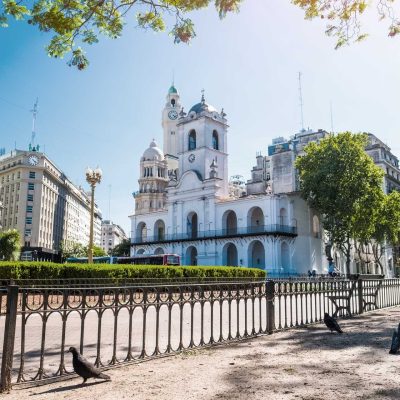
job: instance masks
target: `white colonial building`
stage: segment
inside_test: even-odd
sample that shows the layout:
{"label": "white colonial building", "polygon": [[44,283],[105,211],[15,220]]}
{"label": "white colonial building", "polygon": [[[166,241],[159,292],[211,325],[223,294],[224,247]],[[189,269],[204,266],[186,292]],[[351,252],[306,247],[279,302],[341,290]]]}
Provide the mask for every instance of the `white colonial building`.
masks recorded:
{"label": "white colonial building", "polygon": [[135,213],[131,216],[132,234],[131,254],[150,254],[173,253],[180,255],[183,265],[222,265],[260,267],[274,274],[305,273],[309,270],[325,271],[327,264],[322,240],[319,221],[296,192],[275,194],[269,185],[257,193],[256,187],[263,187],[253,182],[249,194],[238,178],[230,181],[228,173],[228,122],[224,110],[218,111],[206,102],[203,94],[200,102],[185,113],[180,102],[180,97],[175,87],[171,86],[168,92],[162,118],[164,137],[163,150],[159,148],[154,140],[144,152],[140,162],[139,190],[135,194]]}

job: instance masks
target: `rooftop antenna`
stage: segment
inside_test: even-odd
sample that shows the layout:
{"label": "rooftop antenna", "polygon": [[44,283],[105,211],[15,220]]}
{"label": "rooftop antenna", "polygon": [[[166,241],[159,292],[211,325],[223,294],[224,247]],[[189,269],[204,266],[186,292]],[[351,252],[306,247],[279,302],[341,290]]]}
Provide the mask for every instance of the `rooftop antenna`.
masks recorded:
{"label": "rooftop antenna", "polygon": [[334,131],[333,116],[333,112],[332,101],[330,101],[330,110],[331,126],[331,132],[333,135]]}
{"label": "rooftop antenna", "polygon": [[302,90],[301,79],[302,73],[300,72],[298,73],[299,87],[299,99],[300,103],[301,119],[301,130],[304,131],[304,123],[303,106],[303,101]]}
{"label": "rooftop antenna", "polygon": [[175,86],[175,73],[173,69],[172,74],[172,86]]}
{"label": "rooftop antenna", "polygon": [[110,183],[108,186],[108,220],[112,221],[111,220],[111,216],[110,214],[111,206],[110,208],[111,202],[111,189],[112,185]]}
{"label": "rooftop antenna", "polygon": [[36,134],[35,130],[36,128],[36,119],[38,112],[38,98],[37,98],[34,104],[34,106],[32,110],[29,111],[33,114],[32,126],[31,143],[32,149],[34,146],[35,138]]}

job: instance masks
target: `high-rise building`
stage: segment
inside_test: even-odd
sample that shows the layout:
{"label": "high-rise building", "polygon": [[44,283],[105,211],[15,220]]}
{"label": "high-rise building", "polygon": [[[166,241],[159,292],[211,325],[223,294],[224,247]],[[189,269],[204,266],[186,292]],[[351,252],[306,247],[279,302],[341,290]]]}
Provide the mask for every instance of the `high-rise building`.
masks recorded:
{"label": "high-rise building", "polygon": [[[60,169],[36,146],[27,151],[21,150],[15,150],[7,154],[0,156],[0,201],[3,205],[3,210],[1,222],[1,230],[16,229],[20,232],[22,240],[22,253],[36,259],[55,260],[59,258],[61,245],[68,245],[74,243],[88,245],[89,239],[90,215],[90,196],[80,187],[74,185]],[[94,231],[94,243],[100,246],[102,216],[99,208],[95,204]]]}
{"label": "high-rise building", "polygon": [[103,220],[101,226],[101,248],[108,254],[112,254],[112,250],[119,244],[124,240],[128,238],[127,237],[124,230],[118,225],[109,220]]}

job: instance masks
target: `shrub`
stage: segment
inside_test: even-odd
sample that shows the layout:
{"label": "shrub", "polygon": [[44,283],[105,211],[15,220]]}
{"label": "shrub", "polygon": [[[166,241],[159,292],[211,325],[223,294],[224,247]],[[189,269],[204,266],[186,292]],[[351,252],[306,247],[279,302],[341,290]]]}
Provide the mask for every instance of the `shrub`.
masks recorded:
{"label": "shrub", "polygon": [[206,266],[172,266],[150,265],[108,264],[61,264],[46,262],[13,262],[0,262],[0,280],[5,280],[36,279],[40,280],[57,279],[85,279],[89,278],[108,279],[116,283],[120,280],[127,279],[165,279],[206,278],[258,278],[262,279],[266,276],[265,271],[256,268],[236,267]]}

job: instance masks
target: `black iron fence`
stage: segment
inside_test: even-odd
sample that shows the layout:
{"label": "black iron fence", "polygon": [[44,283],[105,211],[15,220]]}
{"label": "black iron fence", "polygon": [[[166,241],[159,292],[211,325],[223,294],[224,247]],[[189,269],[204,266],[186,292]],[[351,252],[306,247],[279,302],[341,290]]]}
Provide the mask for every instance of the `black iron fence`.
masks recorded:
{"label": "black iron fence", "polygon": [[120,286],[98,285],[44,285],[40,287],[33,284],[13,285],[0,289],[0,332],[4,332],[3,343],[1,378],[1,390],[7,390],[14,384],[40,381],[47,378],[61,377],[72,373],[71,356],[66,352],[70,346],[75,346],[99,367],[107,367],[175,353],[190,349],[271,333],[275,331],[315,323],[322,320],[325,312],[342,316],[357,314],[371,310],[400,304],[400,279],[323,279],[317,280],[305,279],[292,281],[249,281],[233,282],[228,280],[217,282],[145,283]]}

